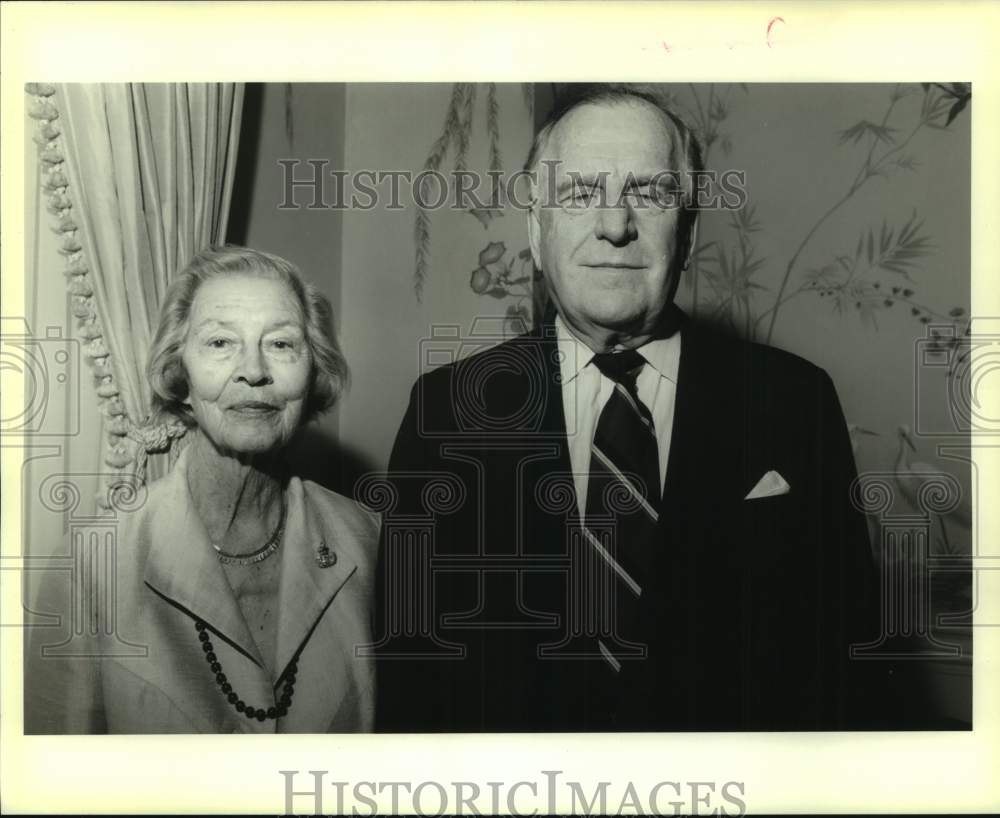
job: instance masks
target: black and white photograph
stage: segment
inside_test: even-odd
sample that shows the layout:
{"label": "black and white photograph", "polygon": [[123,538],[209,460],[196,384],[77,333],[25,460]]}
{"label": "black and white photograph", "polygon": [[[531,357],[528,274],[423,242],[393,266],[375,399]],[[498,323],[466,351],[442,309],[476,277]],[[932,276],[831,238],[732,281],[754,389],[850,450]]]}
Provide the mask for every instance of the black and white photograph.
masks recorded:
{"label": "black and white photograph", "polygon": [[[3,509],[19,508],[20,542],[4,537],[5,595],[19,620],[16,670],[23,695],[3,716],[26,744],[131,737],[137,748],[209,747],[208,735],[244,753],[274,753],[266,812],[746,814],[765,808],[735,763],[699,779],[655,767],[653,748],[764,741],[783,752],[825,741],[874,750],[878,742],[970,742],[987,728],[976,671],[991,632],[983,613],[991,546],[983,520],[992,492],[982,464],[997,436],[995,357],[1000,325],[974,278],[977,263],[973,232],[982,228],[977,122],[996,120],[996,90],[958,71],[838,77],[669,72],[685,40],[652,34],[645,46],[666,61],[660,73],[539,72],[515,81],[456,66],[447,78],[336,79],[337,74],[282,81],[199,68],[200,81],[34,74],[4,98],[5,114],[22,122],[21,172],[21,232],[3,232],[23,256],[23,309],[2,309],[2,367],[24,396],[2,412],[4,460],[19,480]],[[588,747],[611,758],[629,743],[656,771],[617,767],[588,778],[556,755],[533,778],[458,779],[444,756],[471,756],[498,740],[503,748]],[[353,746],[367,759],[424,755],[403,783],[373,765],[359,781],[336,771]],[[787,15],[759,13],[759,42],[721,46],[768,52],[790,44]],[[307,747],[331,752],[287,762],[274,749]]]}

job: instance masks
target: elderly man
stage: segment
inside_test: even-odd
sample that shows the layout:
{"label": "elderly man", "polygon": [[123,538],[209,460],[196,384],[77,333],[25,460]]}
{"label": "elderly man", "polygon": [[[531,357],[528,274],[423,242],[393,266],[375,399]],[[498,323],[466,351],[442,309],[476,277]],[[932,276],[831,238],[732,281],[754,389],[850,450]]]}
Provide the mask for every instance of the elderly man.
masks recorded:
{"label": "elderly man", "polygon": [[556,109],[535,140],[528,167],[538,174],[528,221],[531,253],[545,277],[554,307],[540,329],[418,379],[389,464],[395,503],[386,517],[380,561],[377,728],[386,731],[644,730],[832,729],[870,726],[864,705],[874,690],[849,648],[873,637],[873,575],[866,529],[848,496],[855,469],[845,424],[832,383],[824,372],[791,354],[723,337],[688,320],[672,303],[696,233],[690,172],[698,168],[698,145],[681,121],[642,92],[603,89],[579,95]]}

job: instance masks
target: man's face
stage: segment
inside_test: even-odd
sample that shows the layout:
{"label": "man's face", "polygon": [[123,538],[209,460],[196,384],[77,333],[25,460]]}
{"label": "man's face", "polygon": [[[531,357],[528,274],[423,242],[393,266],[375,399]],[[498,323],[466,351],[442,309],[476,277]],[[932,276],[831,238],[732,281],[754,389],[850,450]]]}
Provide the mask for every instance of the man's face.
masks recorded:
{"label": "man's face", "polygon": [[[680,271],[676,250],[679,209],[645,206],[643,182],[672,170],[670,135],[663,114],[647,102],[637,101],[586,104],[572,111],[555,126],[540,158],[538,194],[544,206],[529,211],[529,235],[534,262],[544,271],[552,297],[564,321],[593,348],[602,348],[609,343],[625,343],[648,335],[674,296]],[[565,203],[567,191],[573,188],[570,172],[578,174],[577,178],[602,188],[604,206],[576,208],[552,207],[548,191],[555,190],[557,199]],[[554,182],[545,174],[555,172]],[[553,159],[560,164],[551,170]]]}

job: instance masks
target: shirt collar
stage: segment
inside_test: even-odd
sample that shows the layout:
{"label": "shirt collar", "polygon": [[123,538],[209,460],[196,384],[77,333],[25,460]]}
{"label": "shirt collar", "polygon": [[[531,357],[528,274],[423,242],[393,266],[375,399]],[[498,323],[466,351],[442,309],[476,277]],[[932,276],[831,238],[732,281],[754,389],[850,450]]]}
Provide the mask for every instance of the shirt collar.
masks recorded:
{"label": "shirt collar", "polygon": [[560,365],[560,372],[564,386],[573,381],[590,362],[594,353],[590,348],[569,331],[558,314],[555,319],[556,334]]}
{"label": "shirt collar", "polygon": [[[560,315],[556,315],[555,322],[558,350],[560,354],[560,372],[564,386],[573,381],[590,363],[594,355],[593,351],[570,331],[562,320]],[[653,339],[637,349],[643,357],[661,376],[677,383],[680,353],[680,331],[676,330],[669,337]]]}

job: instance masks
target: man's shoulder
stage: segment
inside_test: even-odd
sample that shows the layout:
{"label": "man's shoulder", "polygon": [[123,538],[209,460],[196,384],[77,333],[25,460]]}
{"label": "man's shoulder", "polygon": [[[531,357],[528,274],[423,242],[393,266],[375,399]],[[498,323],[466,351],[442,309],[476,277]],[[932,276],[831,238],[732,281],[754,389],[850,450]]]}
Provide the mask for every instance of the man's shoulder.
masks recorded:
{"label": "man's shoulder", "polygon": [[478,373],[491,373],[506,369],[513,363],[522,362],[543,363],[546,350],[555,350],[555,336],[550,329],[540,328],[517,336],[467,355],[450,363],[439,366],[423,374],[418,380],[435,384],[474,376]]}
{"label": "man's shoulder", "polygon": [[411,395],[411,411],[418,428],[427,434],[444,434],[457,432],[468,434],[512,433],[536,428],[545,414],[558,372],[555,341],[540,329],[510,339],[429,371],[416,379]]}
{"label": "man's shoulder", "polygon": [[[717,429],[729,427],[742,443],[772,460],[776,446],[787,451],[792,460],[812,447],[818,435],[843,425],[843,416],[838,395],[831,379],[823,369],[802,357],[782,349],[733,337],[714,331],[699,330],[682,337],[681,369],[678,384],[678,400],[698,407],[698,421]],[[790,464],[778,470],[787,477],[794,470]]]}
{"label": "man's shoulder", "polygon": [[777,347],[741,338],[718,329],[701,325],[687,325],[682,334],[682,360],[686,349],[701,363],[710,363],[730,375],[756,384],[776,388],[785,385],[792,387],[802,387],[824,383],[830,379],[824,369],[799,355]]}
{"label": "man's shoulder", "polygon": [[417,378],[413,391],[425,400],[448,396],[452,400],[463,395],[472,399],[491,403],[527,388],[532,389],[543,387],[557,366],[554,355],[556,349],[554,336],[543,327],[517,336],[426,372]]}

